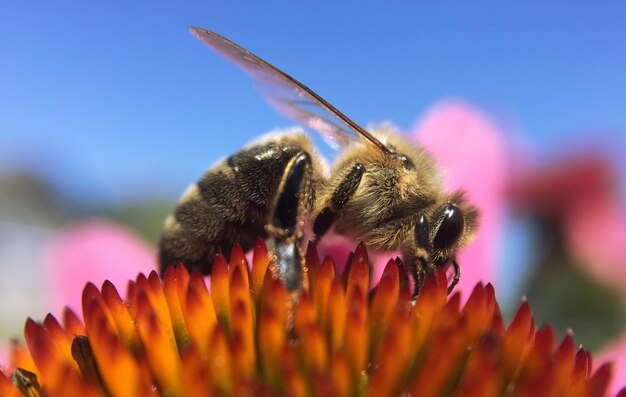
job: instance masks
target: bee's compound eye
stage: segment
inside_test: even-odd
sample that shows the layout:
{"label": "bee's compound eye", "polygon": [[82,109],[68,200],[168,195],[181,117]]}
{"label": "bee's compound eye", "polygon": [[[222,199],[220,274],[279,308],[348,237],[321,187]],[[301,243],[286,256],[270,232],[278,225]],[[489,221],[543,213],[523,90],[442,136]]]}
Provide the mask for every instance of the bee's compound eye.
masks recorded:
{"label": "bee's compound eye", "polygon": [[417,246],[425,249],[429,249],[430,245],[429,234],[429,224],[425,216],[422,214],[418,220],[415,226],[415,241]]}
{"label": "bee's compound eye", "polygon": [[434,238],[433,241],[433,247],[439,250],[448,248],[453,245],[459,240],[464,228],[464,218],[461,210],[456,205],[449,203],[445,203],[440,209],[440,223]]}

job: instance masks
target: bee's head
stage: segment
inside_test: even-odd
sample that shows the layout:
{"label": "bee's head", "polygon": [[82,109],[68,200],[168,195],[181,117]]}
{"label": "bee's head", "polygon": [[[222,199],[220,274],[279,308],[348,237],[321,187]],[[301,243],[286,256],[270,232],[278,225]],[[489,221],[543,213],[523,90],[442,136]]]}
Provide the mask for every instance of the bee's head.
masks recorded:
{"label": "bee's head", "polygon": [[446,266],[455,260],[455,255],[458,249],[465,245],[471,238],[476,227],[479,210],[465,202],[462,192],[457,192],[444,202],[436,207],[429,215],[421,214],[415,224],[414,237],[417,248],[426,253],[428,257],[426,261],[435,266]]}

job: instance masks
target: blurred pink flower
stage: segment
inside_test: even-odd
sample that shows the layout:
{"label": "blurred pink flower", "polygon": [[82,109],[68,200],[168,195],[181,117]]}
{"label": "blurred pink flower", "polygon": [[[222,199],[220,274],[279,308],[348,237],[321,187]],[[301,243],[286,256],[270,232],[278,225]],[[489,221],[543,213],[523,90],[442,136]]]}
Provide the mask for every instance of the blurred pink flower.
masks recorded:
{"label": "blurred pink flower", "polygon": [[63,306],[68,306],[80,316],[82,290],[88,281],[100,286],[106,279],[119,286],[125,285],[129,279],[134,279],[139,272],[148,273],[156,266],[155,254],[151,248],[136,235],[122,226],[107,220],[95,219],[76,224],[60,232],[52,241],[44,254],[43,271],[48,283],[46,287],[47,300],[45,309],[52,313],[58,313]]}
{"label": "blurred pink flower", "polygon": [[613,287],[626,301],[626,217],[625,213],[626,207],[619,201],[613,185],[604,190],[596,192],[595,197],[588,196],[584,199],[580,200],[564,220],[564,226],[566,237],[574,254],[579,259],[579,263],[593,276],[602,282]]}
{"label": "blurred pink flower", "polygon": [[518,208],[524,211],[541,215],[554,220],[560,225],[568,250],[578,259],[574,262],[599,281],[612,287],[626,299],[626,223],[625,208],[618,197],[616,172],[605,153],[578,153],[549,166],[544,166],[515,176],[511,183],[511,196]]}
{"label": "blurred pink flower", "polygon": [[480,209],[480,218],[477,236],[459,256],[458,261],[462,268],[462,276],[458,287],[466,297],[477,282],[493,282],[497,276],[496,260],[503,220],[505,178],[507,178],[507,162],[502,131],[496,125],[485,113],[469,104],[459,101],[446,101],[436,105],[417,123],[412,132],[412,136],[431,153],[435,156],[444,172],[443,176],[446,188],[450,191],[460,189],[466,190],[468,200]]}
{"label": "blurred pink flower", "polygon": [[7,369],[9,361],[9,355],[7,347],[4,344],[4,340],[3,343],[0,343],[0,369],[5,370]]}

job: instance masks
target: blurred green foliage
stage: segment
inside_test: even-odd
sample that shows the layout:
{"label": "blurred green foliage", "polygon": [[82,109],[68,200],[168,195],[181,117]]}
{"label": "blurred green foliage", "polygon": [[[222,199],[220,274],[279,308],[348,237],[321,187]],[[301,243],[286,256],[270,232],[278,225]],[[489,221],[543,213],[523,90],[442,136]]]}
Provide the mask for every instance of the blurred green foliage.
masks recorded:
{"label": "blurred green foliage", "polygon": [[538,262],[531,267],[532,271],[526,285],[522,286],[522,290],[531,304],[537,325],[550,324],[562,335],[569,330],[573,331],[577,342],[592,350],[600,348],[607,342],[623,333],[626,328],[626,305],[616,291],[590,277],[569,253],[563,240],[560,229],[553,221],[544,218],[538,221],[541,246],[536,248],[540,253]]}
{"label": "blurred green foliage", "polygon": [[169,213],[171,213],[175,205],[175,201],[161,200],[136,202],[109,208],[105,211],[105,215],[111,219],[126,225],[142,236],[145,240],[153,245],[156,245],[164,220]]}

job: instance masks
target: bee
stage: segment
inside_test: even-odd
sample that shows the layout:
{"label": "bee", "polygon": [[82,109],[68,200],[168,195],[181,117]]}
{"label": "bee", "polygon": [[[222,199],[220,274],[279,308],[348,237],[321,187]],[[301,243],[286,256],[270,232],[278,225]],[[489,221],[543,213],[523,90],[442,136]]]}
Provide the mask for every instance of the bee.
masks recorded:
{"label": "bee", "polygon": [[159,260],[162,273],[170,264],[179,262],[208,274],[216,253],[227,254],[235,242],[241,244],[244,250],[251,249],[257,237],[267,238],[279,258],[284,280],[295,290],[301,282],[301,250],[307,234],[316,242],[330,231],[364,242],[368,248],[378,251],[401,251],[403,264],[412,278],[416,295],[426,276],[441,267],[454,269],[449,291],[459,282],[460,268],[455,258],[456,252],[470,240],[477,227],[478,210],[464,199],[463,191],[445,192],[442,186],[438,166],[432,156],[389,126],[383,125],[369,131],[361,127],[305,85],[242,47],[216,33],[192,26],[192,34],[250,75],[268,101],[285,115],[320,133],[341,149],[330,172],[325,172],[324,163],[302,129],[266,136],[213,166],[183,194],[173,213],[167,217],[159,244]]}

